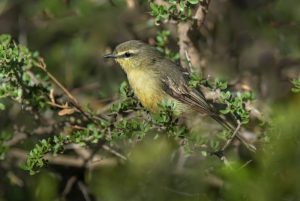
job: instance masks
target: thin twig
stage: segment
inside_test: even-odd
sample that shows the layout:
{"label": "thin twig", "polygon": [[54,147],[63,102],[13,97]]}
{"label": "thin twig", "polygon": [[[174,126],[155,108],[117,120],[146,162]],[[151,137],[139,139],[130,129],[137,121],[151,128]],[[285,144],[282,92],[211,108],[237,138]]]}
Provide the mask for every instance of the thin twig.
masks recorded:
{"label": "thin twig", "polygon": [[101,116],[99,117],[94,117],[84,111],[79,103],[79,102],[64,86],[48,71],[44,62],[43,59],[40,59],[40,63],[37,63],[36,66],[43,70],[56,85],[66,94],[71,101],[72,105],[78,110],[79,110],[81,114],[83,114],[86,118],[95,123],[98,123],[94,120],[96,119],[98,120],[101,119],[106,119]]}
{"label": "thin twig", "polygon": [[[127,157],[120,153],[115,150],[107,145],[102,145],[102,148],[107,151],[120,158],[123,160],[127,160]],[[76,125],[73,125],[72,128],[82,130],[87,129],[92,132],[92,130],[87,128]]]}
{"label": "thin twig", "polygon": [[50,106],[56,107],[62,109],[69,109],[70,108],[67,104],[65,105],[61,105],[54,102],[47,101],[47,104],[52,105]]}
{"label": "thin twig", "polygon": [[67,147],[75,151],[82,159],[87,160],[91,158],[91,154],[92,155],[90,150],[86,149],[78,144],[69,144],[66,148],[67,150]]}
{"label": "thin twig", "polygon": [[176,190],[172,189],[168,187],[163,187],[161,188],[172,193],[183,196],[190,197],[195,197],[199,195],[200,194],[193,194],[189,193]]}
{"label": "thin twig", "polygon": [[64,189],[62,193],[62,196],[65,197],[66,197],[66,194],[67,196],[73,187],[77,179],[77,177],[75,176],[73,176],[69,179],[68,180]]}
{"label": "thin twig", "polygon": [[239,120],[237,120],[238,125],[237,126],[235,130],[231,136],[227,141],[223,147],[222,147],[221,151],[223,151],[224,152],[227,147],[231,144],[233,140],[236,136],[241,126],[241,124]]}
{"label": "thin twig", "polygon": [[221,158],[222,161],[224,162],[225,166],[229,167],[227,168],[232,168],[231,164],[230,163],[224,154]]}
{"label": "thin twig", "polygon": [[185,49],[185,56],[188,63],[188,68],[189,66],[188,72],[191,73],[193,72],[193,68],[190,57],[188,54],[188,53]]}
{"label": "thin twig", "polygon": [[[82,159],[82,158],[70,156],[62,155],[54,156],[50,154],[46,154],[45,157],[49,164],[61,165],[62,166],[75,167],[79,168],[84,167],[86,161]],[[24,161],[27,159],[28,153],[27,151],[17,148],[12,148],[8,153],[8,157],[16,158],[22,161]],[[90,164],[88,168],[93,167],[93,168],[97,167],[106,166],[113,166],[117,164],[116,160],[112,158],[106,158],[108,159],[103,159],[95,161],[95,165],[93,160]]]}
{"label": "thin twig", "polygon": [[124,160],[127,160],[127,157],[118,152],[107,145],[103,145],[102,148],[107,151],[120,158]]}
{"label": "thin twig", "polygon": [[236,128],[231,136],[226,142],[225,144],[220,151],[217,152],[222,154],[220,155],[224,154],[223,153],[226,149],[232,142],[234,139],[235,138],[239,139],[239,141],[245,145],[247,149],[253,152],[257,151],[256,150],[255,146],[252,145],[245,141],[242,136],[241,136],[239,132],[241,125],[240,121],[238,120],[237,119],[237,124],[238,124]]}
{"label": "thin twig", "polygon": [[60,83],[47,69],[45,64],[43,60],[41,58],[40,63],[37,63],[36,66],[43,70],[50,78],[60,89],[62,89],[63,92],[76,104],[78,104],[79,103],[77,99]]}
{"label": "thin twig", "polygon": [[203,0],[199,5],[192,20],[187,21],[178,23],[177,27],[178,37],[179,38],[178,42],[180,58],[180,63],[182,67],[186,69],[188,66],[185,65],[186,52],[189,54],[190,58],[190,62],[194,68],[201,68],[202,64],[201,64],[203,60],[200,55],[201,55],[194,42],[190,36],[190,32],[197,32],[202,26],[205,20],[210,2],[210,0]]}
{"label": "thin twig", "polygon": [[22,141],[26,139],[28,136],[26,133],[18,133],[18,134],[14,136],[11,140],[4,142],[4,145],[10,147],[17,144]]}
{"label": "thin twig", "polygon": [[250,160],[248,161],[239,168],[239,170],[244,168],[250,164],[250,163],[254,161],[252,160]]}
{"label": "thin twig", "polygon": [[208,12],[208,8],[211,0],[205,0],[201,1],[193,18],[195,19],[198,27],[199,29],[202,26],[205,20],[206,16]]}
{"label": "thin twig", "polygon": [[241,133],[237,133],[236,136],[240,141],[241,142],[245,145],[247,149],[253,152],[256,152],[256,147],[253,145],[247,142],[246,141],[240,134]]}
{"label": "thin twig", "polygon": [[87,187],[84,185],[86,184],[84,184],[80,181],[77,182],[79,188],[83,195],[85,200],[87,201],[91,201],[91,199],[89,195]]}

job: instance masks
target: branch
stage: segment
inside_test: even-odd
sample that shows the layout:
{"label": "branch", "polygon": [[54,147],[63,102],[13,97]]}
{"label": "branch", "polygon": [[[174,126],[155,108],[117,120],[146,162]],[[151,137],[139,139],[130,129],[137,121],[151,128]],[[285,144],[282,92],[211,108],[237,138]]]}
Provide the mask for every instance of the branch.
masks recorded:
{"label": "branch", "polygon": [[[104,158],[98,159],[100,158],[95,159],[91,159],[88,163],[83,159],[78,157],[62,155],[54,156],[46,153],[45,158],[49,163],[50,164],[58,165],[70,167],[80,168],[85,166],[85,163],[88,169],[93,169],[98,167],[109,166],[115,166],[118,162],[118,161],[112,158],[108,158],[102,159]],[[12,148],[14,149],[10,149],[10,150],[7,154],[8,157],[19,159],[21,162],[25,162],[27,158],[28,154],[28,152],[24,150],[17,148]]]}
{"label": "branch", "polygon": [[[115,150],[109,146],[104,144],[101,147],[105,150],[118,157],[121,159],[126,161],[127,159],[127,157],[120,153]],[[75,125],[73,126],[72,127],[72,128],[81,130],[86,129],[86,128],[76,125]],[[90,152],[89,155],[87,158],[91,157],[92,155]],[[89,154],[85,154],[86,157]],[[91,132],[93,131],[91,130],[90,130]],[[75,144],[74,146],[76,146]]]}
{"label": "branch", "polygon": [[37,63],[36,66],[43,70],[57,86],[61,89],[62,89],[63,92],[76,104],[78,104],[79,103],[77,99],[60,83],[47,69],[45,64],[43,60],[44,59],[40,59],[40,63]]}
{"label": "branch", "polygon": [[241,126],[241,124],[239,120],[237,120],[238,125],[237,126],[230,138],[229,138],[225,144],[222,148],[221,151],[224,152],[226,148],[230,145],[238,133],[239,130]]}
{"label": "branch", "polygon": [[79,102],[62,84],[47,70],[46,65],[43,60],[44,59],[40,59],[40,63],[37,63],[36,66],[45,72],[54,83],[64,92],[71,101],[72,105],[83,115],[89,120],[94,123],[98,123],[94,120],[96,119],[97,120],[105,119],[105,120],[107,119],[102,116],[98,117],[97,116],[93,116],[88,113],[84,111]]}
{"label": "branch", "polygon": [[192,18],[195,19],[198,27],[199,29],[202,26],[205,20],[205,18],[208,12],[208,8],[211,0],[202,0],[196,12],[194,17]]}
{"label": "branch", "polygon": [[179,48],[181,66],[187,70],[188,66],[185,61],[186,59],[186,54],[189,55],[190,59],[190,63],[191,63],[193,67],[200,69],[203,62],[201,58],[200,53],[192,40],[190,36],[192,32],[198,32],[201,27],[204,23],[210,1],[211,0],[203,0],[200,4],[196,11],[196,12],[192,20],[185,22],[179,22],[177,28],[179,40],[178,43],[180,50]]}

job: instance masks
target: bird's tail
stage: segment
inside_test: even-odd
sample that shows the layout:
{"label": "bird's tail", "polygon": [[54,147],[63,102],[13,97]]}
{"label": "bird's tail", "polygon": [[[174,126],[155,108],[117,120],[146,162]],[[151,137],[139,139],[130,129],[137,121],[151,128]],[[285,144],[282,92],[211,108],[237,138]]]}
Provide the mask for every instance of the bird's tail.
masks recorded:
{"label": "bird's tail", "polygon": [[237,124],[233,119],[229,120],[224,116],[222,116],[216,113],[214,113],[211,115],[211,119],[212,118],[222,126],[226,129],[232,131],[234,131],[236,129],[237,125]]}

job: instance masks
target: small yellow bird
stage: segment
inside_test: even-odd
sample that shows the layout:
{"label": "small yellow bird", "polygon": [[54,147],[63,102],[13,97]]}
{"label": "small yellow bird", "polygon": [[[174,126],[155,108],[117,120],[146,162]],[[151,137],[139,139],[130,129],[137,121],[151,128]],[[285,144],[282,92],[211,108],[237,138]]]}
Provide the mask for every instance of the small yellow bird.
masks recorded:
{"label": "small yellow bird", "polygon": [[184,69],[177,65],[169,59],[163,56],[156,48],[137,40],[132,40],[119,44],[112,53],[104,56],[106,58],[113,58],[119,63],[127,75],[129,83],[137,97],[145,108],[152,112],[157,112],[159,108],[158,104],[165,100],[168,101],[174,101],[176,105],[175,114],[180,114],[184,112],[190,112],[191,110],[195,110],[203,114],[209,115],[226,128],[231,130],[234,128],[229,123],[219,116],[205,98],[202,92],[190,87],[188,83],[188,74],[184,70]]}

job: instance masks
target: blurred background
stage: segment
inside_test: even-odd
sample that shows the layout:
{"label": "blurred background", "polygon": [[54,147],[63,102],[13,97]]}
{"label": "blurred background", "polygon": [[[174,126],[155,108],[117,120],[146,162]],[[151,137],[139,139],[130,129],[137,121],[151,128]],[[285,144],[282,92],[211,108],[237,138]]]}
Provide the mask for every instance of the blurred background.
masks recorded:
{"label": "blurred background", "polygon": [[[132,148],[129,153],[132,162],[120,164],[109,163],[104,167],[88,171],[79,167],[75,168],[62,167],[53,165],[34,176],[30,176],[18,167],[9,166],[15,161],[2,161],[0,168],[0,201],[43,200],[117,200],[238,200],[274,200],[300,200],[299,147],[299,95],[291,92],[291,80],[300,77],[300,4],[299,0],[213,0],[210,5],[204,25],[196,36],[195,45],[199,50],[201,57],[201,67],[206,76],[220,77],[227,80],[232,88],[241,91],[254,90],[257,100],[255,104],[264,115],[270,118],[272,127],[266,133],[266,142],[263,147],[253,158],[253,164],[248,166],[245,161],[237,161],[232,168],[224,167],[223,163],[214,157],[208,157],[204,160],[196,155],[187,163],[178,159],[176,143],[165,137],[157,141],[150,139]],[[132,39],[138,39],[153,45],[157,44],[157,34],[163,30],[169,30],[170,34],[167,45],[173,52],[179,52],[176,23],[167,23],[157,26],[150,13],[149,2],[144,0],[0,0],[0,34],[10,34],[15,41],[26,46],[32,51],[37,51],[45,60],[48,70],[79,99],[82,105],[87,105],[96,111],[101,111],[107,103],[118,99],[119,86],[127,77],[114,62],[104,60],[102,56],[111,52],[117,44]],[[0,111],[0,130],[14,131],[13,124],[24,122],[24,114],[13,106],[6,111]]]}

